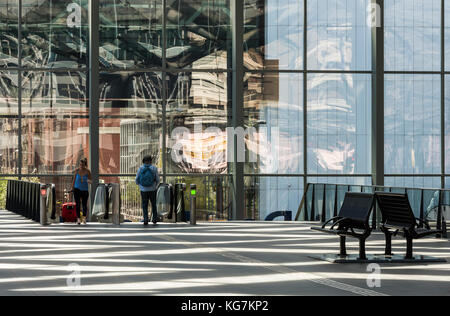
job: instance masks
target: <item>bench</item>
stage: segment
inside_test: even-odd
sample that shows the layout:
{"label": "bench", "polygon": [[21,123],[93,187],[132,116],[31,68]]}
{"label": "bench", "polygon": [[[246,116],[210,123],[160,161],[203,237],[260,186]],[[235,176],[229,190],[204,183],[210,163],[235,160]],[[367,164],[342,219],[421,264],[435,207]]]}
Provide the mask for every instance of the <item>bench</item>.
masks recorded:
{"label": "bench", "polygon": [[[313,230],[340,236],[340,252],[339,256],[342,258],[347,257],[346,244],[346,237],[358,238],[359,242],[359,256],[358,260],[367,260],[365,245],[367,238],[371,235],[372,229],[369,223],[370,216],[374,206],[374,195],[365,193],[354,193],[348,192],[346,195],[338,216],[329,220],[320,228],[315,227],[311,228]],[[327,226],[331,224],[328,228]]]}
{"label": "bench", "polygon": [[[381,211],[382,217],[381,229],[385,235],[386,241],[385,256],[393,256],[392,251],[392,237],[398,235],[405,237],[407,242],[406,260],[413,260],[413,239],[420,239],[432,235],[442,233],[442,230],[431,230],[429,224],[425,221],[416,218],[411,208],[407,194],[398,194],[382,192],[376,192],[375,196]],[[420,227],[425,226],[425,228]]]}

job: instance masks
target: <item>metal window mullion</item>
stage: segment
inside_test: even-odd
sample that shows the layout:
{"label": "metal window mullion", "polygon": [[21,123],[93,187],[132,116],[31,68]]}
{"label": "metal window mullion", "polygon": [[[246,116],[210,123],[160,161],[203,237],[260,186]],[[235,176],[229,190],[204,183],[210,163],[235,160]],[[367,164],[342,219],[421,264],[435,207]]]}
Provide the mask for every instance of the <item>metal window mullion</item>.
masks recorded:
{"label": "metal window mullion", "polygon": [[18,64],[18,123],[18,156],[15,158],[18,160],[16,164],[17,164],[17,171],[18,179],[21,180],[22,178],[23,159],[22,146],[22,0],[18,0],[18,6],[19,4],[18,13]]}
{"label": "metal window mullion", "polygon": [[445,137],[446,139],[445,132],[445,122],[446,124],[445,115],[445,0],[441,0],[441,185],[444,190],[446,182],[445,176],[446,170],[446,158]]}
{"label": "metal window mullion", "polygon": [[162,25],[163,23],[162,32],[162,81],[162,102],[161,104],[162,110],[162,164],[163,182],[166,182],[167,166],[167,120],[167,105],[168,87],[167,78],[168,80],[167,71],[167,59],[166,55],[167,45],[167,20],[166,16],[167,8],[167,0],[163,0],[162,3],[163,6],[162,11]]}
{"label": "metal window mullion", "polygon": [[[235,128],[244,126],[244,111],[243,80],[244,76],[243,53],[244,19],[244,0],[236,0],[231,2],[232,39],[232,119],[233,127]],[[245,204],[244,171],[244,163],[237,160],[238,156],[237,150],[238,148],[238,142],[235,140],[234,145],[233,179],[233,220],[242,220],[245,216]]]}
{"label": "metal window mullion", "polygon": [[381,10],[380,14],[381,20],[372,27],[372,170],[373,184],[379,186],[384,184],[385,163],[384,162],[384,107],[384,47],[384,7],[383,0],[372,0],[372,4],[377,5],[375,6]]}
{"label": "metal window mullion", "polygon": [[91,183],[92,193],[90,196],[91,205],[94,204],[95,193],[99,182],[99,164],[100,166],[99,156],[100,152],[99,147],[99,128],[100,124],[99,119],[99,49],[99,0],[89,0],[89,52],[89,155],[90,167],[92,175],[92,185]]}
{"label": "metal window mullion", "polygon": [[303,66],[304,70],[303,75],[303,156],[304,190],[304,194],[308,193],[307,192],[308,174],[308,146],[307,137],[308,139],[307,120],[308,112],[307,105],[308,89],[307,91],[308,67],[307,44],[308,35],[307,28],[308,23],[307,19],[308,17],[307,12],[308,4],[308,0],[304,0],[303,25],[304,30],[303,39]]}

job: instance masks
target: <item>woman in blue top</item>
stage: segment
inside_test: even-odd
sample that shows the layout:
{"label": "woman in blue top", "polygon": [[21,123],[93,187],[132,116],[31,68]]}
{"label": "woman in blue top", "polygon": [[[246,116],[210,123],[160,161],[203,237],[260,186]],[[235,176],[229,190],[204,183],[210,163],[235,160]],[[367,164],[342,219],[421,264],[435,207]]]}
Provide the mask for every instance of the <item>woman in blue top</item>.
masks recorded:
{"label": "woman in blue top", "polygon": [[89,195],[89,184],[92,180],[91,172],[87,167],[88,163],[86,157],[80,161],[80,168],[74,172],[73,183],[72,185],[73,189],[74,197],[76,205],[77,220],[77,224],[80,225],[81,223],[81,204],[83,211],[83,224],[86,224],[86,219],[88,211],[87,206]]}

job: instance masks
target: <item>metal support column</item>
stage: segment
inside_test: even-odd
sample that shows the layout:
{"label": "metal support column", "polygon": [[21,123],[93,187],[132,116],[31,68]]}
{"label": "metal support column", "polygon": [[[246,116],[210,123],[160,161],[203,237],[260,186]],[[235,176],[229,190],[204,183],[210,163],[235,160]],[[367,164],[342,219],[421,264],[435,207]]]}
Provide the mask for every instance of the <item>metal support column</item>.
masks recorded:
{"label": "metal support column", "polygon": [[162,98],[161,108],[162,122],[162,133],[163,131],[162,140],[162,163],[163,179],[163,183],[167,183],[167,135],[170,133],[167,129],[167,106],[168,88],[167,62],[166,58],[167,44],[167,0],[163,0],[162,3],[163,8],[162,9],[162,46],[162,89],[163,93],[161,94]]}
{"label": "metal support column", "polygon": [[[233,128],[244,127],[244,113],[243,109],[244,97],[243,78],[244,80],[243,61],[243,47],[244,25],[244,0],[233,0],[231,4],[232,38],[232,118]],[[238,155],[238,141],[234,141],[234,159],[232,164],[233,168],[233,207],[232,220],[243,220],[245,216],[245,205],[244,170],[244,162],[237,161]]]}
{"label": "metal support column", "polygon": [[92,175],[92,181],[90,198],[91,206],[94,204],[95,193],[99,183],[99,102],[99,21],[99,0],[89,0],[89,119],[89,155],[90,167]]}
{"label": "metal support column", "polygon": [[22,1],[20,0],[18,3],[18,67],[19,69],[17,73],[18,75],[18,137],[18,157],[16,157],[17,161],[16,163],[18,179],[21,180],[23,162],[22,143],[22,121],[23,123],[22,116]]}
{"label": "metal support column", "polygon": [[446,161],[445,130],[445,122],[446,124],[445,115],[445,0],[441,0],[441,188],[444,189],[446,184],[445,182],[446,164],[445,166]]}
{"label": "metal support column", "polygon": [[[372,0],[372,23],[372,111],[372,140],[371,144],[372,150],[372,185],[384,186],[384,176],[385,172],[384,155],[384,105],[384,17],[384,5],[383,0]],[[381,213],[378,207],[374,213],[373,224],[375,229],[381,218]]]}
{"label": "metal support column", "polygon": [[[382,186],[384,185],[384,173],[385,169],[384,158],[384,7],[383,0],[372,0],[372,4],[376,6],[376,10],[380,10],[380,12],[376,11],[377,12],[372,11],[377,17],[372,26],[372,177],[373,185]],[[382,20],[378,22],[378,16]]]}
{"label": "metal support column", "polygon": [[308,108],[307,104],[308,100],[308,77],[307,73],[308,67],[308,49],[307,51],[308,43],[308,5],[308,0],[304,0],[303,17],[304,28],[303,29],[303,66],[304,70],[303,77],[303,165],[304,175],[303,179],[304,183],[304,194],[308,193],[307,192],[308,176],[308,130],[307,126],[308,122]]}

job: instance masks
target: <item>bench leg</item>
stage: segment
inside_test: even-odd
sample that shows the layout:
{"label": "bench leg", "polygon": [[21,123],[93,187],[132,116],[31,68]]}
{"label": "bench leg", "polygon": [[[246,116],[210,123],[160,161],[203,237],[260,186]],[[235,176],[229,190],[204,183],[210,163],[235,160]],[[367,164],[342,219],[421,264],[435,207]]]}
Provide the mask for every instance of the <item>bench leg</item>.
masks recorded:
{"label": "bench leg", "polygon": [[366,251],[366,246],[365,244],[366,240],[364,239],[360,239],[359,242],[360,246],[359,247],[359,260],[367,260]]}
{"label": "bench leg", "polygon": [[407,235],[406,238],[407,242],[407,246],[406,259],[413,259],[413,238],[411,236]]}
{"label": "bench leg", "polygon": [[386,240],[385,255],[388,256],[392,256],[392,234],[388,231],[386,231],[385,234]]}
{"label": "bench leg", "polygon": [[347,256],[346,245],[346,237],[344,236],[340,236],[340,255],[341,257],[345,257]]}

